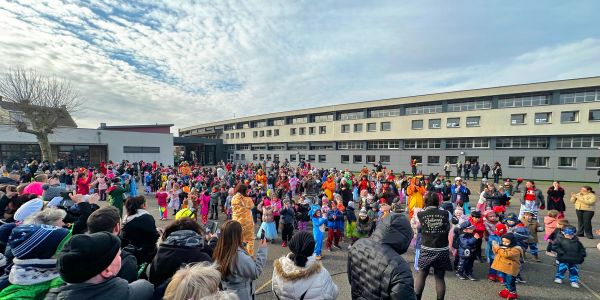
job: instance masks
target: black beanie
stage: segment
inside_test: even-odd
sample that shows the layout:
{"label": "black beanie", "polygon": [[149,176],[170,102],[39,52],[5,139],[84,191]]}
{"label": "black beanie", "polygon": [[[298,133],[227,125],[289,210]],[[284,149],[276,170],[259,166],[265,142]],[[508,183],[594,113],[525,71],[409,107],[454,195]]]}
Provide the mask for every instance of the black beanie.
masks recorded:
{"label": "black beanie", "polygon": [[314,251],[315,245],[315,241],[312,234],[306,231],[300,231],[293,235],[293,236],[289,242],[288,246],[292,253],[291,257],[293,260],[296,266],[305,267],[308,257],[312,255]]}
{"label": "black beanie", "polygon": [[86,281],[99,274],[109,266],[115,258],[120,248],[120,240],[115,236],[107,232],[99,232],[97,233],[76,235],[67,243],[58,256],[57,265],[60,274],[63,280],[68,283],[80,283]]}

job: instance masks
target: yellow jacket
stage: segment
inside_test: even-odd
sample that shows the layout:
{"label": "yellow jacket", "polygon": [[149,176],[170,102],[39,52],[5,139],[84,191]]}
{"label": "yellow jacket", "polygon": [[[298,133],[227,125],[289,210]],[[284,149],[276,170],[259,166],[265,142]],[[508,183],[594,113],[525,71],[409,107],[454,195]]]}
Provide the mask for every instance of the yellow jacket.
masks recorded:
{"label": "yellow jacket", "polygon": [[596,195],[592,193],[583,194],[579,193],[573,195],[570,200],[574,205],[577,210],[580,210],[593,211],[596,200]]}
{"label": "yellow jacket", "polygon": [[493,245],[492,248],[495,257],[491,267],[493,269],[513,276],[517,276],[521,265],[520,261],[520,257],[524,255],[522,249],[518,246],[507,248],[501,247],[497,245]]}

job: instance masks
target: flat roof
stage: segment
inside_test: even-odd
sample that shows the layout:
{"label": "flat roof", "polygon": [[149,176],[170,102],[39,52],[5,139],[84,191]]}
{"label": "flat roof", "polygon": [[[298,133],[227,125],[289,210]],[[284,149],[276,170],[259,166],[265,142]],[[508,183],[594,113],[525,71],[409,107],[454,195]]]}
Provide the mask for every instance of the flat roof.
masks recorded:
{"label": "flat roof", "polygon": [[269,113],[223,120],[180,128],[178,132],[206,127],[217,126],[233,123],[252,121],[259,119],[270,119],[286,117],[292,115],[320,114],[324,113],[351,110],[363,109],[373,107],[382,107],[393,106],[403,104],[415,104],[435,101],[464,99],[505,95],[527,93],[542,92],[552,90],[556,90],[573,89],[600,86],[600,76],[540,82],[481,88],[419,95],[402,97],[363,101],[340,104],[335,104],[310,108]]}
{"label": "flat roof", "polygon": [[101,126],[97,129],[120,129],[141,128],[147,128],[166,127],[171,127],[175,125],[173,124],[150,124],[130,125],[111,125],[101,124]]}

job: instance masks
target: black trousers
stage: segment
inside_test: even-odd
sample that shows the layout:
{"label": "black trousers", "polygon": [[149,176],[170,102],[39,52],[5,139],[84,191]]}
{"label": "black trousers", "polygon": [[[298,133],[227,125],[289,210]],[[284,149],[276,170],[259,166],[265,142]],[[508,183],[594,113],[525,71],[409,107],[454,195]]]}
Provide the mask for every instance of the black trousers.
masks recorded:
{"label": "black trousers", "polygon": [[279,233],[279,228],[280,216],[275,216],[273,217],[274,219],[276,230],[276,232]]}
{"label": "black trousers", "polygon": [[210,207],[210,217],[212,220],[214,216],[214,219],[218,219],[218,204],[211,204]]}
{"label": "black trousers", "polygon": [[294,228],[293,223],[285,223],[283,224],[282,235],[282,240],[286,242],[288,242],[292,237]]}
{"label": "black trousers", "polygon": [[593,237],[591,221],[593,217],[595,212],[593,211],[580,210],[576,210],[576,213],[578,222],[577,231],[577,235],[584,235],[584,233],[586,237]]}
{"label": "black trousers", "polygon": [[450,171],[445,171],[445,177],[448,178],[450,177]]}

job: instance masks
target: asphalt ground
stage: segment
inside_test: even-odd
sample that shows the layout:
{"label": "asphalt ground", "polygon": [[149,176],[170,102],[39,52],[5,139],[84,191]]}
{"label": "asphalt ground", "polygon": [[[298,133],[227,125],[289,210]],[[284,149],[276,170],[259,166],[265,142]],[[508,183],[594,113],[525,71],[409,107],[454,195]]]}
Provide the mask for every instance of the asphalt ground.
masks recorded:
{"label": "asphalt ground", "polygon": [[[545,255],[546,243],[542,237],[543,233],[539,233],[541,241],[538,246],[542,262],[527,261],[524,266],[522,274],[527,283],[517,285],[519,299],[600,299],[600,252],[596,246],[600,241],[600,236],[594,240],[590,240],[584,237],[580,239],[587,250],[587,257],[580,269],[580,289],[571,288],[566,277],[562,286],[553,282],[555,273],[554,258]],[[446,299],[493,299],[500,297],[496,294],[503,288],[500,283],[490,282],[486,279],[489,267],[487,263],[475,262],[474,275],[480,280],[476,282],[459,280],[452,272],[446,272]],[[330,252],[324,249],[322,263],[330,273],[340,292],[337,299],[351,299],[350,288],[348,280],[346,267],[349,242],[344,240],[340,244],[343,249]],[[273,260],[289,253],[289,249],[281,247],[281,239],[275,244],[269,244],[268,260],[260,277],[253,283],[256,290],[256,299],[274,299],[271,289],[271,280],[273,268]],[[152,195],[147,195],[148,208],[157,221],[157,226],[164,227],[173,220],[160,221],[158,210],[155,199]],[[429,275],[422,299],[436,299],[434,277]],[[567,201],[566,218],[575,226],[577,222],[573,205]],[[414,250],[412,246],[403,256],[412,269],[414,261]],[[579,184],[565,183],[563,187],[568,195],[579,190]],[[519,212],[519,202],[516,198],[508,209],[509,212]],[[593,220],[594,229],[600,229],[600,216],[596,216]],[[219,215],[219,222],[224,222],[224,215]],[[477,182],[470,182],[469,186],[478,186]],[[545,192],[547,186],[538,186]],[[546,211],[541,211],[541,216],[545,215]]]}

